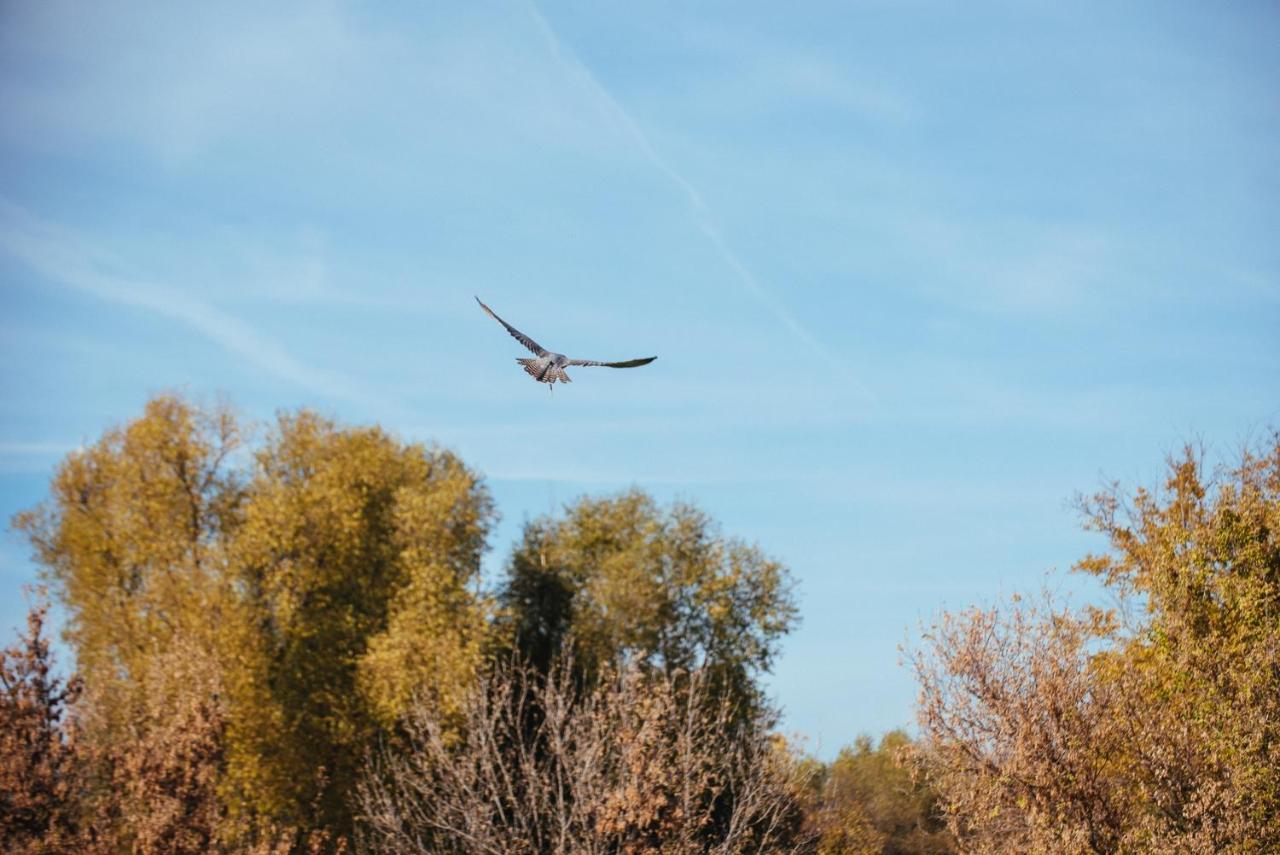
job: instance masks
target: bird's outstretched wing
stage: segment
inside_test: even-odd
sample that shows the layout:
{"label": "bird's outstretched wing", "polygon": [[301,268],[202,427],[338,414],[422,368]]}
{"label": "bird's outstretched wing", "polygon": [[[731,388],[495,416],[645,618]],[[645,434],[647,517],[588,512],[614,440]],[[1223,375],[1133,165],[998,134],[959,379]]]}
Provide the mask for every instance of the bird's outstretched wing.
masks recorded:
{"label": "bird's outstretched wing", "polygon": [[568,361],[568,365],[573,366],[594,366],[616,368],[630,368],[646,365],[654,361],[657,357],[652,355],[651,357],[634,359],[625,361],[613,362],[586,360],[580,360],[572,359]]}
{"label": "bird's outstretched wing", "polygon": [[547,351],[535,341],[512,326],[505,321],[494,312],[485,304],[476,297],[477,302],[484,311],[503,326],[510,334],[514,338],[529,350],[539,357],[547,355]]}

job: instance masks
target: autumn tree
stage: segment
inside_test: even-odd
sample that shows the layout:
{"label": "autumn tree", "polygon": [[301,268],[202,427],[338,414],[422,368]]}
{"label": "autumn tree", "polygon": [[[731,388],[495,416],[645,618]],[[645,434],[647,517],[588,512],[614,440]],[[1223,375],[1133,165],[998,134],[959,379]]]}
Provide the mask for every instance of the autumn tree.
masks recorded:
{"label": "autumn tree", "polygon": [[702,511],[682,502],[663,508],[641,491],[635,490],[608,498],[584,498],[559,515],[529,522],[513,555],[501,594],[505,630],[517,650],[543,669],[560,652],[569,648],[582,669],[590,674],[621,659],[673,673],[703,668],[720,690],[740,701],[760,699],[756,679],[772,665],[781,637],[795,625],[796,615],[791,579],[785,567],[752,545],[722,535],[717,525]]}
{"label": "autumn tree", "polygon": [[951,828],[968,848],[984,851],[1130,851],[1259,852],[1280,849],[1280,503],[1280,434],[1265,449],[1245,453],[1238,465],[1209,474],[1192,448],[1171,462],[1163,490],[1136,490],[1130,497],[1114,486],[1081,503],[1089,525],[1109,537],[1110,552],[1085,558],[1076,568],[1099,578],[1117,599],[1115,608],[1072,610],[1047,599],[944,616],[929,630],[914,662],[921,685],[920,721],[928,740],[922,766],[941,791]]}
{"label": "autumn tree", "polygon": [[56,470],[47,502],[14,518],[14,527],[28,536],[46,579],[67,607],[66,637],[75,649],[77,668],[87,682],[102,686],[116,706],[106,713],[109,726],[121,726],[132,718],[134,704],[146,694],[150,661],[179,637],[208,651],[217,649],[216,629],[231,616],[227,542],[235,527],[244,495],[238,477],[227,464],[243,439],[238,425],[227,407],[199,410],[176,396],[160,396],[147,403],[143,416],[123,428],[110,430],[97,443],[68,455]]}
{"label": "autumn tree", "polygon": [[946,830],[936,792],[911,769],[912,740],[901,730],[887,732],[876,745],[869,737],[860,736],[852,746],[844,747],[830,764],[820,764],[812,780],[813,794],[808,819],[818,838],[818,855],[944,855],[955,851],[953,838]]}
{"label": "autumn tree", "polygon": [[[476,476],[447,452],[398,441],[377,428],[347,428],[305,411],[282,415],[262,445],[250,450],[242,427],[228,408],[203,409],[171,394],[150,400],[141,417],[66,458],[56,471],[48,501],[13,521],[31,542],[46,578],[67,606],[67,633],[95,707],[84,734],[103,752],[122,751],[142,765],[137,804],[166,804],[148,789],[189,762],[212,776],[176,782],[174,811],[230,817],[237,824],[349,830],[348,792],[363,751],[382,729],[392,726],[414,692],[430,694],[447,710],[471,679],[482,650],[486,608],[474,585],[493,512],[487,492]],[[208,666],[200,679],[175,677],[174,650]],[[148,755],[146,745],[170,748]],[[207,742],[183,740],[200,732]]]}
{"label": "autumn tree", "polygon": [[1077,569],[1097,576],[1134,607],[1118,616],[1116,653],[1098,658],[1099,679],[1133,685],[1133,717],[1145,723],[1162,723],[1159,731],[1138,743],[1131,759],[1162,820],[1152,827],[1152,841],[1189,839],[1215,851],[1280,849],[1280,433],[1275,433],[1268,447],[1246,452],[1237,466],[1208,475],[1194,448],[1169,462],[1169,475],[1162,491],[1138,490],[1129,500],[1115,487],[1081,503],[1091,526],[1108,537],[1112,552],[1082,560]]}
{"label": "autumn tree", "polygon": [[685,503],[662,508],[635,490],[615,497],[582,500],[556,516],[528,523],[500,591],[494,658],[484,678],[466,694],[459,719],[428,697],[401,724],[410,741],[383,752],[362,788],[362,809],[371,824],[370,846],[385,851],[481,851],[624,852],[785,851],[800,839],[800,793],[791,784],[796,765],[768,731],[774,716],[757,683],[796,617],[787,570],[751,545],[723,537],[707,515]]}
{"label": "autumn tree", "polygon": [[427,693],[447,710],[469,684],[479,662],[485,628],[483,607],[474,586],[493,513],[490,498],[476,476],[451,454],[400,443],[378,428],[342,428],[309,412],[283,416],[257,457],[234,547],[235,578],[242,595],[239,635],[233,647],[243,659],[233,673],[232,780],[243,796],[272,814],[294,819],[317,804],[325,821],[344,828],[350,820],[346,800],[362,755],[380,728],[392,726],[415,693]]}

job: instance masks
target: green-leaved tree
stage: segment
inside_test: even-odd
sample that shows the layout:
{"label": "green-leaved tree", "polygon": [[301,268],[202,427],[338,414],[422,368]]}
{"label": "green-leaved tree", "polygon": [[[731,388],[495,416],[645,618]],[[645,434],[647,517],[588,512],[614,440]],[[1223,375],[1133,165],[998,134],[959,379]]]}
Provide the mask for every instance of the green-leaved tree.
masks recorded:
{"label": "green-leaved tree", "polygon": [[530,521],[512,557],[501,596],[508,639],[536,666],[546,668],[556,654],[567,647],[587,675],[620,659],[672,673],[702,667],[712,674],[723,692],[751,706],[760,701],[757,677],[771,668],[781,637],[794,626],[797,614],[788,570],[755,546],[725,536],[703,511],[682,502],[664,508],[638,489],[611,497],[582,499],[566,509],[564,515]]}

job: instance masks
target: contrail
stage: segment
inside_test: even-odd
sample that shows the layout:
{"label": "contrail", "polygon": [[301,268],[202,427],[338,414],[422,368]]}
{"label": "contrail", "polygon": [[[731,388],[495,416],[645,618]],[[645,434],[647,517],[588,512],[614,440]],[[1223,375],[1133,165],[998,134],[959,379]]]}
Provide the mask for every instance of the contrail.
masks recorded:
{"label": "contrail", "polygon": [[649,161],[684,193],[692,210],[695,222],[745,288],[795,336],[824,357],[834,359],[830,353],[786,308],[777,298],[764,287],[733,250],[725,239],[710,209],[697,189],[655,150],[647,136],[634,119],[600,82],[584,63],[564,47],[550,24],[540,12],[534,0],[530,0],[529,9],[552,54],[566,71],[581,79],[614,116]]}

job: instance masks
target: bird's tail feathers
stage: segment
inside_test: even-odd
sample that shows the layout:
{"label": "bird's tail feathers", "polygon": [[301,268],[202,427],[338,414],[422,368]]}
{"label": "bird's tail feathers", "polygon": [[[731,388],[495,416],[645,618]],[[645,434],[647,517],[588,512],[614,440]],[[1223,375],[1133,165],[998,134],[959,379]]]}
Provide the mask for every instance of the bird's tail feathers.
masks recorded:
{"label": "bird's tail feathers", "polygon": [[563,369],[552,365],[548,366],[543,360],[535,358],[517,358],[516,361],[522,366],[524,371],[539,381],[553,384],[557,382],[568,383],[572,381]]}

